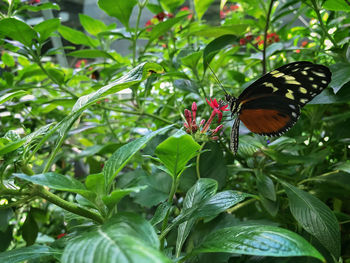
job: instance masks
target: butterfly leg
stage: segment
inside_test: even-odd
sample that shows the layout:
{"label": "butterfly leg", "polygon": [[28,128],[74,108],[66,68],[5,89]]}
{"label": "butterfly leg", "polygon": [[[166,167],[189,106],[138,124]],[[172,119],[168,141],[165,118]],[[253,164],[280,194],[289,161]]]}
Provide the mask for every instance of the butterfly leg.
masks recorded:
{"label": "butterfly leg", "polygon": [[231,130],[230,141],[230,148],[233,153],[236,154],[238,150],[239,138],[239,128],[240,122],[239,115],[237,115],[237,116]]}

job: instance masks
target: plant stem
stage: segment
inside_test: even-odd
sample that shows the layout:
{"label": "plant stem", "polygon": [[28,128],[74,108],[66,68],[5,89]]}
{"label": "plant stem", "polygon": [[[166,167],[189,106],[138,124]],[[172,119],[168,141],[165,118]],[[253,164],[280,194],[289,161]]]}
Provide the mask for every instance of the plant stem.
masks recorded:
{"label": "plant stem", "polygon": [[92,219],[94,221],[100,224],[102,224],[104,220],[103,219],[101,215],[95,212],[88,210],[73,203],[67,201],[50,192],[43,187],[41,186],[35,186],[34,190],[34,194],[68,211],[81,216]]}
{"label": "plant stem", "polygon": [[324,24],[320,14],[320,9],[319,9],[315,0],[311,0],[312,5],[315,12],[319,21],[321,27],[325,34],[329,39],[331,41],[335,48],[338,48],[337,42],[334,39],[328,32],[328,31]]}
{"label": "plant stem", "polygon": [[132,63],[134,67],[136,64],[136,51],[138,35],[138,31],[140,19],[144,5],[140,5],[139,3],[138,8],[138,13],[136,22],[134,35],[133,38],[133,58]]}
{"label": "plant stem", "polygon": [[[144,112],[135,111],[131,111],[115,108],[110,107],[106,106],[101,106],[101,108],[102,108],[118,112],[135,115],[143,116],[147,116],[164,122],[168,124],[174,124],[174,123],[166,119],[153,114],[148,113]],[[175,127],[180,128],[180,126],[176,124],[175,123]]]}
{"label": "plant stem", "polygon": [[271,10],[272,10],[274,0],[271,0],[270,3],[268,10],[267,16],[266,19],[266,23],[264,33],[263,53],[263,58],[262,62],[263,70],[263,75],[266,74],[266,57],[267,35],[268,30],[270,21]]}
{"label": "plant stem", "polygon": [[200,172],[199,165],[200,157],[201,153],[200,153],[205,145],[206,143],[207,142],[203,142],[199,150],[199,152],[196,158],[196,168],[197,178],[200,179]]}
{"label": "plant stem", "polygon": [[[162,226],[160,240],[160,247],[162,251],[164,248],[164,239],[165,237],[164,230],[167,229],[169,216],[170,212],[171,209],[169,209],[163,221]],[[178,185],[179,180],[177,179],[180,178],[176,175],[174,175],[172,184],[170,194],[169,192],[168,203],[171,204],[172,204],[174,195],[175,195]]]}

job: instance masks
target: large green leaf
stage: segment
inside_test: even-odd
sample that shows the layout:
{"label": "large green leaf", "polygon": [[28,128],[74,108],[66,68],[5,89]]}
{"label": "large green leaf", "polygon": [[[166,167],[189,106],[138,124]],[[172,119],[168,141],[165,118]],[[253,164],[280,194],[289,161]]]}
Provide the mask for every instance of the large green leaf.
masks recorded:
{"label": "large green leaf", "polygon": [[146,262],[155,263],[172,262],[159,251],[159,240],[153,228],[150,223],[138,215],[129,213],[118,213],[118,215],[104,224],[84,233],[80,233],[78,237],[70,241],[65,248],[62,258],[62,263],[82,263],[89,262],[108,263],[112,262],[125,263],[141,263]]}
{"label": "large green leaf", "polygon": [[185,133],[181,132],[170,137],[157,146],[155,153],[164,166],[165,166],[170,174],[174,177],[178,175],[185,167],[188,161],[194,157],[198,153],[196,152],[200,149],[200,145],[196,142],[194,140],[191,136]]}
{"label": "large green leaf", "polygon": [[334,93],[337,93],[346,83],[350,82],[350,63],[346,63],[340,62],[341,63],[337,63],[330,66],[330,68],[332,72],[332,79],[330,85],[334,91]]}
{"label": "large green leaf", "polygon": [[200,20],[204,14],[207,10],[214,0],[194,0],[194,4],[197,15]]}
{"label": "large green leaf", "polygon": [[60,10],[60,8],[58,4],[54,3],[46,2],[47,3],[42,3],[38,5],[29,5],[29,4],[21,6],[19,9],[19,11],[26,10],[33,12],[37,12],[43,10],[52,9],[56,10]]}
{"label": "large green leaf", "polygon": [[99,43],[99,41],[88,36],[82,32],[71,28],[66,26],[61,25],[58,29],[59,33],[61,34],[63,38],[69,41],[74,44],[79,45],[83,45],[93,47],[97,47]]}
{"label": "large green leaf", "polygon": [[174,25],[182,20],[184,20],[182,19],[188,15],[183,15],[173,18],[169,19],[154,26],[152,29],[149,39],[149,43],[150,43],[154,40],[158,39],[161,36],[167,33]]}
{"label": "large green leaf", "polygon": [[111,60],[115,60],[113,56],[112,56],[107,52],[102,50],[94,49],[81,49],[83,50],[79,50],[71,52],[66,55],[71,56],[72,56],[80,58],[100,58],[98,57],[113,59]]}
{"label": "large green leaf", "polygon": [[185,2],[185,0],[161,0],[159,1],[161,5],[166,11],[170,12],[174,12],[174,10]]}
{"label": "large green leaf", "polygon": [[27,95],[27,92],[22,90],[18,90],[18,91],[7,93],[0,97],[0,104],[1,104],[13,98],[25,95],[26,93]]}
{"label": "large green leaf", "polygon": [[15,177],[40,185],[50,187],[50,188],[58,190],[71,192],[80,194],[84,196],[90,196],[94,195],[93,193],[86,189],[86,187],[80,182],[72,177],[59,174],[51,172],[48,173],[40,174],[29,176],[25,174],[14,174]]}
{"label": "large green leaf", "polygon": [[337,220],[335,216],[328,206],[315,197],[306,192],[299,189],[285,182],[281,181],[288,196],[290,209],[294,217],[301,225],[305,230],[317,238],[322,245],[326,248],[337,258],[340,254],[340,229]]}
{"label": "large green leaf", "polygon": [[40,42],[44,42],[53,32],[57,30],[60,25],[60,21],[58,18],[54,18],[52,19],[46,20],[34,26],[34,30],[36,30],[39,34],[39,40]]}
{"label": "large green leaf", "polygon": [[99,7],[103,10],[109,15],[116,18],[127,28],[129,27],[129,20],[133,9],[137,2],[136,0],[117,1],[113,0],[99,0],[98,3]]}
{"label": "large green leaf", "polygon": [[26,46],[31,47],[32,42],[37,36],[37,32],[36,34],[35,30],[25,23],[19,20],[12,18],[5,18],[1,20],[0,21],[0,35],[6,36],[12,39],[20,42]]}
{"label": "large green leaf", "polygon": [[328,10],[335,11],[341,11],[350,12],[350,6],[348,1],[346,0],[327,0],[323,3],[322,7]]}
{"label": "large green leaf", "polygon": [[200,218],[212,217],[216,216],[234,205],[244,200],[244,199],[250,195],[237,191],[228,190],[226,191],[220,192],[195,204],[191,207],[187,209],[183,209],[180,214],[173,221],[164,231],[162,234],[164,235],[170,231],[173,227],[191,218],[191,220],[196,220]]}
{"label": "large green leaf", "polygon": [[295,256],[308,256],[317,258],[324,262],[324,258],[316,249],[300,236],[293,232],[282,228],[272,226],[250,225],[246,226],[234,226],[220,229],[208,235],[203,243],[198,248],[194,249],[193,254],[196,254],[206,252],[221,252],[262,256],[286,257]]}
{"label": "large green leaf", "polygon": [[116,176],[119,172],[126,164],[132,157],[138,151],[148,142],[155,136],[164,132],[168,130],[173,125],[170,125],[153,132],[152,132],[121,147],[116,151],[113,154],[108,160],[105,165],[103,169],[104,177],[105,175],[106,188],[108,188]]}
{"label": "large green leaf", "polygon": [[84,14],[79,14],[79,18],[80,22],[86,31],[92,35],[96,36],[101,32],[108,30],[108,28],[102,21],[93,18]]}
{"label": "large green leaf", "polygon": [[230,44],[237,43],[238,39],[235,35],[234,35],[228,34],[230,35],[223,35],[211,41],[205,48],[203,52],[204,68],[206,70],[208,66],[214,57],[219,51],[225,47]]}
{"label": "large green leaf", "polygon": [[[0,262],[13,263],[18,263],[31,260],[39,260],[40,258],[52,255],[60,255],[60,252],[51,248],[47,246],[41,245],[34,245],[32,246],[24,247],[4,252],[0,253]],[[37,262],[39,261],[34,261]]]}
{"label": "large green leaf", "polygon": [[[190,188],[185,197],[183,204],[183,209],[188,209],[203,201],[208,198],[212,196],[216,193],[217,189],[217,182],[212,179],[200,178],[192,188]],[[176,242],[176,255],[179,256],[181,252],[182,247],[191,230],[193,226],[197,219],[190,218],[189,220],[184,222],[179,225],[178,230],[178,234]]]}

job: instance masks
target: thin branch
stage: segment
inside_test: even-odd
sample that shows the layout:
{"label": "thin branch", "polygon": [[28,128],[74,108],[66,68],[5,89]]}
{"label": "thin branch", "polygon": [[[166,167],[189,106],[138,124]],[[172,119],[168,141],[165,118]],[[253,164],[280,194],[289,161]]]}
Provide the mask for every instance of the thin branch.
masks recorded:
{"label": "thin branch", "polygon": [[274,0],[271,0],[270,3],[266,19],[266,23],[264,33],[263,53],[263,58],[262,62],[263,70],[263,75],[266,74],[266,54],[267,38],[267,34],[270,22],[270,18],[271,12],[273,5]]}

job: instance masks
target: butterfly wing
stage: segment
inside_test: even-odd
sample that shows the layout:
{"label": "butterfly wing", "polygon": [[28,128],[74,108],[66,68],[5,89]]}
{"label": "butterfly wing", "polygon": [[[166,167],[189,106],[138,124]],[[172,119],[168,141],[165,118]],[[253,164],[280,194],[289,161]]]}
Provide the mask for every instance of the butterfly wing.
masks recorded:
{"label": "butterfly wing", "polygon": [[256,81],[242,92],[238,99],[239,103],[243,104],[246,101],[261,95],[267,95],[265,96],[274,95],[281,96],[293,101],[302,107],[313,98],[326,88],[331,80],[331,72],[327,67],[309,62],[305,61],[301,61],[288,64],[274,70],[268,73]]}
{"label": "butterfly wing", "polygon": [[[276,136],[281,135],[292,127],[300,116],[300,109],[322,91],[326,88],[331,80],[331,72],[327,67],[309,62],[303,61],[287,64],[268,73],[256,81],[243,91],[237,100],[232,113],[237,113],[237,119],[241,120],[250,131],[261,135]],[[236,153],[238,146],[238,133],[239,121],[236,120],[232,128],[231,137],[231,149]]]}
{"label": "butterfly wing", "polygon": [[242,104],[239,116],[240,119],[250,131],[262,135],[273,136],[277,136],[282,134],[291,128],[296,122],[300,115],[300,107],[295,101],[279,96],[270,94],[266,96],[260,96],[249,100]]}

